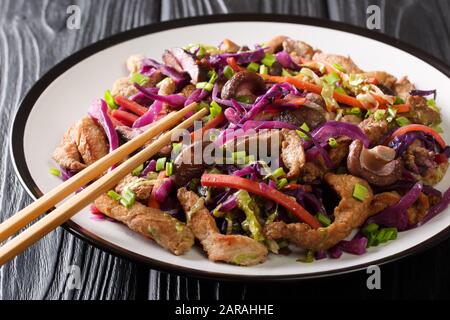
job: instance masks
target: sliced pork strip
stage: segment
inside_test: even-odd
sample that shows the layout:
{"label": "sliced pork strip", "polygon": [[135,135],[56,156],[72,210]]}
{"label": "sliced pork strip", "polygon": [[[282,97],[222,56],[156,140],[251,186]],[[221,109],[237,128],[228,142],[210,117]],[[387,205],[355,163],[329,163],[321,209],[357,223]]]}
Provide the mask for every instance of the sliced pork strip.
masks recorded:
{"label": "sliced pork strip", "polygon": [[194,192],[186,190],[185,188],[180,188],[177,193],[178,198],[187,216],[188,222],[188,226],[193,232],[196,238],[199,239],[210,260],[215,261],[221,261],[244,266],[257,264],[262,262],[266,259],[268,252],[267,248],[262,244],[248,237],[240,235],[224,235],[220,233],[213,218],[204,205],[203,199],[197,196]]}
{"label": "sliced pork strip", "polygon": [[82,157],[83,161],[86,165],[90,165],[107,154],[108,154],[109,150],[107,139],[103,129],[97,123],[97,122],[90,117],[86,116],[79,121],[76,125],[75,142],[77,144],[78,150]]}
{"label": "sliced pork strip", "polygon": [[[275,222],[266,226],[266,234],[269,239],[286,239],[302,248],[314,250],[326,250],[332,247],[349,235],[354,228],[360,227],[372,213],[369,209],[373,198],[373,194],[371,189],[367,182],[362,179],[349,175],[338,175],[330,173],[325,175],[325,181],[332,186],[341,198],[340,202],[334,211],[334,220],[332,224],[325,228],[312,229],[310,226],[304,223],[295,223]],[[354,188],[357,183],[367,188],[367,195],[363,201],[359,201],[353,197]]]}
{"label": "sliced pork strip", "polygon": [[194,243],[194,236],[191,230],[183,223],[166,213],[158,209],[148,207],[138,202],[129,208],[122,206],[119,202],[111,199],[108,195],[104,194],[95,200],[95,205],[101,212],[109,217],[121,222],[128,226],[132,230],[152,239],[160,245],[176,255],[181,255],[188,251]]}
{"label": "sliced pork strip", "polygon": [[149,180],[135,176],[129,174],[119,181],[119,182],[115,188],[115,191],[120,194],[125,188],[129,188],[133,192],[134,192],[139,200],[145,200],[149,198],[152,190],[153,186],[149,184]]}
{"label": "sliced pork strip", "polygon": [[383,119],[381,120],[376,120],[372,114],[371,116],[364,120],[359,124],[359,126],[364,133],[368,138],[371,144],[373,145],[378,143],[388,131],[388,125],[387,121]]}
{"label": "sliced pork strip", "polygon": [[336,64],[338,64],[342,66],[349,73],[363,73],[363,70],[362,70],[355,64],[351,58],[347,56],[347,57],[339,55],[322,53],[323,52],[318,52],[314,54],[313,59],[315,61],[326,63],[331,65]]}
{"label": "sliced pork strip", "polygon": [[59,145],[53,153],[52,158],[62,167],[69,170],[74,171],[80,171],[87,166],[82,162],[80,154],[77,146],[75,142],[75,137],[76,125],[72,125],[67,131],[64,135]]}
{"label": "sliced pork strip", "polygon": [[283,139],[281,147],[281,157],[284,164],[289,170],[287,174],[287,178],[291,179],[299,176],[301,170],[305,163],[305,155],[301,140],[297,133],[294,130],[282,129],[281,132]]}

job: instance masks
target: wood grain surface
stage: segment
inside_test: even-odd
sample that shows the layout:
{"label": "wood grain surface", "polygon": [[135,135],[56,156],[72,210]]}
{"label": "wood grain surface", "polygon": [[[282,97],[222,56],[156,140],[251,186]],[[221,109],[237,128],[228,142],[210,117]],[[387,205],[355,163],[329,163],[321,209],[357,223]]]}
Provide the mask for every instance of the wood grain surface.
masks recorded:
{"label": "wood grain surface", "polygon": [[[8,154],[8,138],[12,117],[21,99],[39,77],[58,62],[79,49],[115,33],[151,23],[179,18],[221,13],[259,12],[303,15],[335,20],[365,27],[367,5],[378,4],[382,12],[382,25],[380,31],[420,48],[450,64],[450,2],[446,0],[406,0],[392,1],[370,0],[296,0],[164,0],[158,1],[124,0],[0,0],[0,221],[29,204],[31,200],[19,183]],[[237,299],[276,298],[280,299],[331,298],[450,298],[450,240],[421,254],[382,267],[382,289],[369,291],[366,286],[367,273],[359,272],[332,278],[280,284],[249,284],[204,280],[158,272],[103,252],[91,246],[59,228],[21,255],[0,269],[0,299]],[[70,30],[66,28],[67,7],[73,4],[79,5],[82,11],[80,30]],[[70,289],[72,266],[79,266],[81,274],[80,289]]]}

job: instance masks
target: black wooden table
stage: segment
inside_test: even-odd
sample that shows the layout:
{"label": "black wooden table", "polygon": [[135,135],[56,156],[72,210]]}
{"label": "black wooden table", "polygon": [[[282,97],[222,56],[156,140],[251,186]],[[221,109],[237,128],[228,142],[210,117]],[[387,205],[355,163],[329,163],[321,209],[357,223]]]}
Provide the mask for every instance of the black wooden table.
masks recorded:
{"label": "black wooden table", "polygon": [[[396,1],[366,0],[307,0],[163,0],[159,1],[125,0],[0,0],[0,220],[4,219],[32,201],[20,185],[8,156],[8,132],[14,112],[23,96],[38,78],[58,62],[72,53],[92,43],[118,32],[151,23],[186,17],[220,13],[258,12],[303,15],[335,20],[366,27],[366,8],[374,3],[381,8],[381,31],[424,50],[450,64],[450,0],[404,0]],[[100,251],[59,228],[21,255],[0,269],[0,299],[210,299],[240,299],[273,298],[284,299],[327,298],[450,298],[450,240],[421,254],[381,267],[382,290],[368,290],[366,286],[367,272],[359,272],[332,278],[280,284],[252,284],[219,282],[161,273]],[[79,5],[82,11],[80,30],[70,30],[66,27],[67,9],[72,4]],[[81,281],[77,290],[70,274],[71,266],[80,266]]]}

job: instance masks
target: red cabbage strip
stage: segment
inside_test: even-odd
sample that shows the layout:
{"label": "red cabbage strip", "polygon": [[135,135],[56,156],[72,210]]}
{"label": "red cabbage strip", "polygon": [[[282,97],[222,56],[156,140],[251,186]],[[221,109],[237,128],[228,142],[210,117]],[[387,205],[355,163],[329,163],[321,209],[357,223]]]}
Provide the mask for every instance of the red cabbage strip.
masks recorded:
{"label": "red cabbage strip", "polygon": [[145,88],[134,82],[134,86],[141,92],[146,96],[151,99],[160,101],[166,103],[175,108],[179,109],[183,107],[187,99],[183,96],[178,94],[173,94],[165,96],[160,95],[152,93],[152,91],[148,89],[150,88]]}
{"label": "red cabbage strip", "polygon": [[354,140],[361,140],[366,148],[368,148],[370,143],[368,138],[358,126],[350,123],[335,121],[327,121],[326,123],[312,132],[311,135],[316,141],[321,142],[326,142],[330,138],[334,138],[340,136],[346,136]]}
{"label": "red cabbage strip", "polygon": [[297,65],[292,59],[292,58],[288,53],[284,51],[281,51],[276,54],[276,58],[278,62],[282,65],[282,67],[296,71],[298,71],[300,70],[300,66]]}
{"label": "red cabbage strip", "polygon": [[163,103],[160,101],[155,101],[149,108],[147,112],[145,114],[140,117],[133,123],[132,128],[140,128],[149,124],[153,123],[157,118],[162,109]]}
{"label": "red cabbage strip", "polygon": [[434,89],[432,90],[411,90],[409,93],[410,95],[415,96],[423,96],[421,97],[427,96],[433,94],[433,99],[436,99],[437,91],[438,90]]}
{"label": "red cabbage strip", "polygon": [[398,203],[389,207],[372,217],[367,220],[366,224],[375,223],[382,226],[389,227],[396,227],[400,231],[406,230],[408,227],[408,222],[407,209],[413,205],[418,199],[420,194],[423,189],[423,185],[421,182],[417,182],[400,200]]}
{"label": "red cabbage strip", "polygon": [[[309,140],[304,142],[304,149],[308,148],[312,145],[314,145],[316,149],[320,154],[322,157],[324,161],[326,166],[331,169],[335,167],[335,166],[331,158],[328,153],[314,137],[308,132],[300,128],[296,129],[304,133],[309,139]],[[310,150],[307,150],[307,154],[308,152]]]}
{"label": "red cabbage strip", "polygon": [[280,121],[262,121],[248,120],[250,121],[246,121],[242,126],[242,130],[246,131],[250,129],[280,129],[284,128],[294,130],[296,130],[298,127],[289,123],[284,122]]}
{"label": "red cabbage strip", "polygon": [[427,214],[422,221],[419,222],[417,226],[423,225],[431,219],[436,216],[443,211],[449,206],[450,202],[450,188],[444,192],[441,200],[436,204],[430,208]]}
{"label": "red cabbage strip", "polygon": [[155,198],[159,203],[163,203],[167,198],[171,190],[173,185],[173,181],[169,178],[165,178],[164,180],[158,188],[156,189],[155,194]]}
{"label": "red cabbage strip", "polygon": [[360,255],[364,254],[366,251],[367,244],[368,240],[366,237],[356,237],[349,241],[345,240],[340,241],[337,246],[343,251],[351,254]]}
{"label": "red cabbage strip", "polygon": [[231,57],[235,57],[237,64],[247,64],[247,63],[259,61],[264,58],[265,54],[264,49],[260,48],[254,51],[248,51],[237,53],[227,53],[214,55],[209,57],[209,61],[208,62],[212,65],[216,67],[220,67],[226,65],[227,63],[226,59]]}
{"label": "red cabbage strip", "polygon": [[[136,94],[132,95],[129,99],[138,103],[144,106],[148,106],[147,107],[152,104],[154,100],[149,98],[146,96],[141,92],[137,92]],[[158,88],[147,88],[151,91],[148,91],[154,94],[157,94],[159,90]]]}
{"label": "red cabbage strip", "polygon": [[241,118],[238,114],[236,110],[232,108],[227,108],[224,112],[225,117],[226,117],[229,122],[235,124],[239,123],[239,122]]}
{"label": "red cabbage strip", "polygon": [[152,159],[153,160],[150,160],[146,167],[145,167],[143,171],[142,171],[140,176],[143,177],[147,176],[148,173],[156,171],[156,161]]}
{"label": "red cabbage strip", "polygon": [[220,211],[230,211],[237,207],[236,196],[237,195],[233,194],[227,198],[223,203],[222,201],[222,206],[220,207]]}
{"label": "red cabbage strip", "polygon": [[160,63],[152,59],[148,58],[147,58],[143,60],[143,65],[140,72],[144,74],[148,73],[148,70],[151,68],[158,69],[163,74],[169,77],[176,83],[177,87],[180,87],[188,81],[188,78],[186,73],[181,73],[177,71],[173,68]]}
{"label": "red cabbage strip", "polygon": [[186,100],[184,105],[187,106],[194,102],[198,102],[197,103],[203,100],[207,97],[209,93],[207,90],[201,89],[195,89],[191,94]]}
{"label": "red cabbage strip", "polygon": [[102,99],[95,99],[91,104],[89,112],[89,115],[100,123],[104,130],[109,142],[109,146],[110,152],[116,149],[119,145],[119,139],[116,131],[110,117],[108,113],[108,108],[106,102]]}
{"label": "red cabbage strip", "polygon": [[276,84],[270,88],[263,96],[258,97],[258,98],[255,102],[250,110],[244,115],[240,121],[241,124],[245,123],[246,121],[251,120],[267,106],[270,102],[270,100],[280,93],[283,87],[279,84]]}

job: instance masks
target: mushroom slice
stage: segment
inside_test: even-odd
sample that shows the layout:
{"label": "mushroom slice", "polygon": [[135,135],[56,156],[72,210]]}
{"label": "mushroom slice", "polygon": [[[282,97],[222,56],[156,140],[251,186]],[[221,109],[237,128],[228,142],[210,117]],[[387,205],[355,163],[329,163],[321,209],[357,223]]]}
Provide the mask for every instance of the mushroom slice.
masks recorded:
{"label": "mushroom slice", "polygon": [[221,52],[228,53],[235,53],[239,51],[240,48],[241,47],[229,39],[225,39],[220,43],[219,48],[219,49]]}
{"label": "mushroom slice", "polygon": [[347,166],[350,173],[365,179],[370,183],[377,186],[384,186],[392,184],[401,178],[403,167],[402,163],[399,159],[395,160],[395,151],[389,147],[383,146],[377,146],[371,149],[366,149],[361,140],[354,140],[350,146],[347,161]]}
{"label": "mushroom slice", "polygon": [[268,41],[265,45],[267,47],[266,51],[269,53],[275,53],[282,50],[283,48],[283,43],[284,41],[290,39],[286,36],[281,35],[277,36]]}
{"label": "mushroom slice", "polygon": [[236,98],[240,96],[248,96],[254,101],[256,97],[264,92],[265,88],[265,82],[260,76],[253,72],[249,71],[241,71],[232,76],[225,84],[222,89],[221,94],[222,99]]}
{"label": "mushroom slice", "polygon": [[[340,175],[329,173],[324,176],[324,180],[337,192],[341,199],[338,205],[334,210],[334,220],[332,224],[325,228],[312,229],[310,226],[304,223],[293,223],[287,224],[281,221],[272,223],[267,226],[265,231],[268,238],[273,240],[282,239],[286,239],[300,247],[317,251],[329,249],[351,234],[354,228],[360,227],[373,212],[369,210],[373,197],[372,190],[366,181],[360,178],[350,175]],[[356,184],[362,185],[367,188],[367,193],[363,201],[358,200],[353,197],[354,188]]]}

